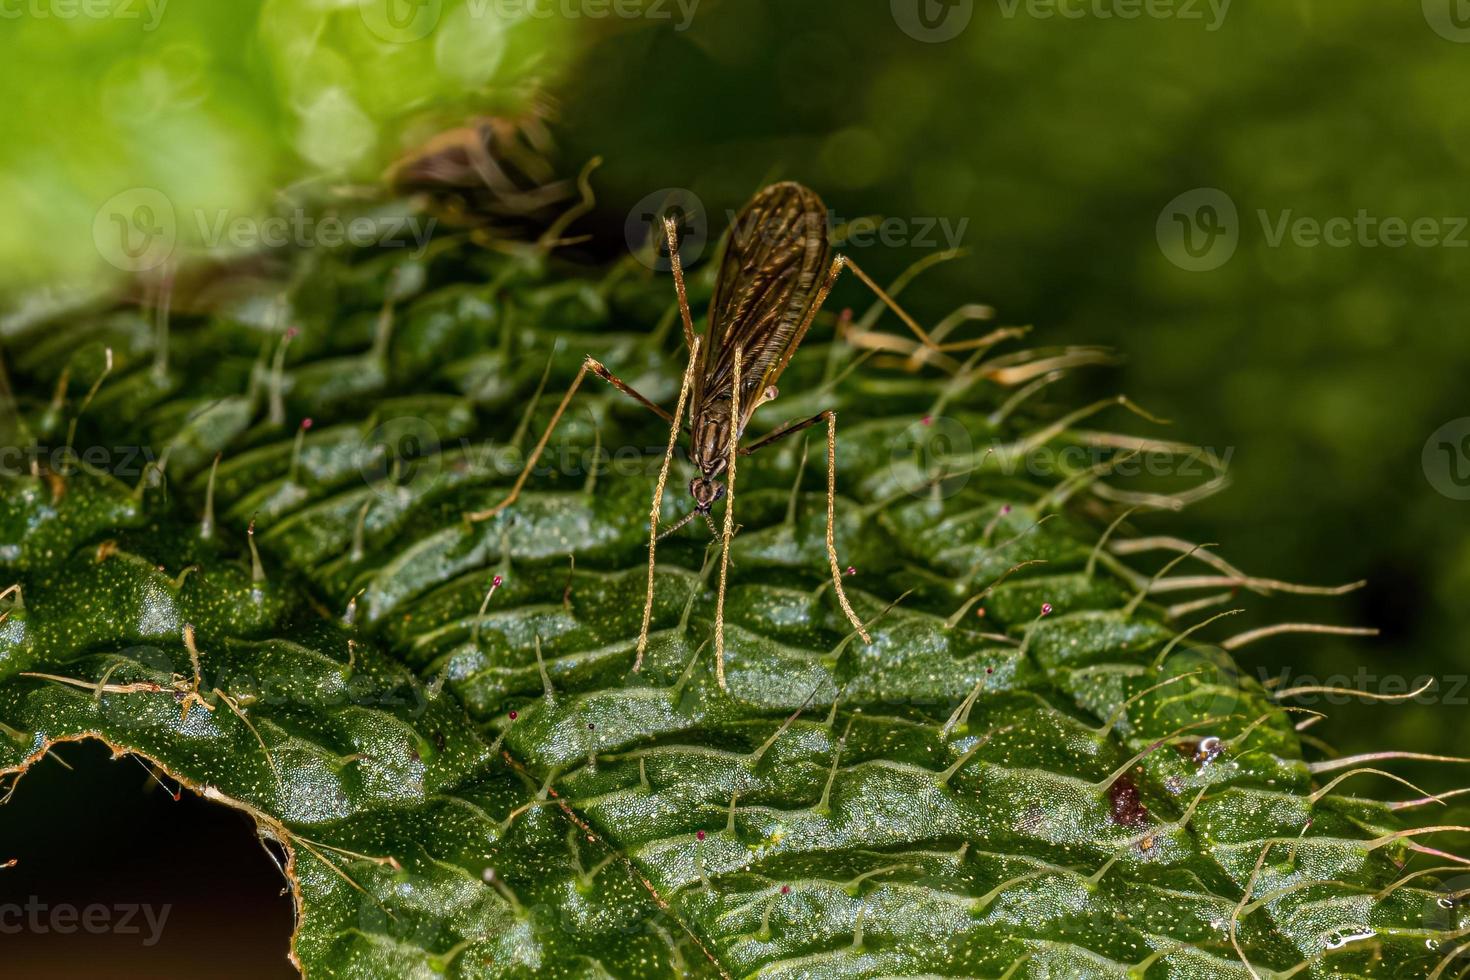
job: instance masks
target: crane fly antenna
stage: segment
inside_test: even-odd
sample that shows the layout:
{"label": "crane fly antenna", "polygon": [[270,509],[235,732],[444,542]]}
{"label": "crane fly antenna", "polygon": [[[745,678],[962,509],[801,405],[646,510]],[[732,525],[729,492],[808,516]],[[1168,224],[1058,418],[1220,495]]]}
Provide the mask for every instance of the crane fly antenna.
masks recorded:
{"label": "crane fly antenna", "polygon": [[692,337],[689,360],[673,416],[665,455],[663,459],[650,510],[650,532],[646,595],[642,623],[633,672],[639,672],[646,651],[654,599],[656,554],[657,544],[659,540],[658,525],[664,492],[674,453],[680,433],[680,426],[696,368],[699,338]]}
{"label": "crane fly antenna", "polygon": [[691,510],[689,513],[658,535],[658,540],[663,540],[671,536],[681,530],[691,522],[700,513],[696,510]]}

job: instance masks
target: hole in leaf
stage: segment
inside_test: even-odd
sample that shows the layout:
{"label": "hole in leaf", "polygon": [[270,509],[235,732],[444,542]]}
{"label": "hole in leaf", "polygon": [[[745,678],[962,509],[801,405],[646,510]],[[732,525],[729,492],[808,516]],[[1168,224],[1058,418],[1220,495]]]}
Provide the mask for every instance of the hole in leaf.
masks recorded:
{"label": "hole in leaf", "polygon": [[280,893],[287,883],[258,841],[248,816],[184,790],[175,802],[176,784],[164,777],[165,790],[137,758],[113,758],[102,742],[58,745],[53,751],[71,770],[49,756],[31,768],[0,813],[0,865],[14,858],[16,865],[0,870],[0,935],[7,976],[146,978],[187,975],[292,978],[298,975],[287,959],[293,916],[291,898]]}

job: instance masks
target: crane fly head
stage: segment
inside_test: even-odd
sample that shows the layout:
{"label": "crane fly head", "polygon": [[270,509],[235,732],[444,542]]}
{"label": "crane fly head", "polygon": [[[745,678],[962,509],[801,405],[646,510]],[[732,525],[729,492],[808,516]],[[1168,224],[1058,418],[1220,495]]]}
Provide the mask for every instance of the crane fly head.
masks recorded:
{"label": "crane fly head", "polygon": [[696,504],[696,510],[700,513],[707,515],[712,507],[717,502],[725,495],[726,489],[725,485],[717,480],[702,475],[691,480],[689,487],[689,491]]}

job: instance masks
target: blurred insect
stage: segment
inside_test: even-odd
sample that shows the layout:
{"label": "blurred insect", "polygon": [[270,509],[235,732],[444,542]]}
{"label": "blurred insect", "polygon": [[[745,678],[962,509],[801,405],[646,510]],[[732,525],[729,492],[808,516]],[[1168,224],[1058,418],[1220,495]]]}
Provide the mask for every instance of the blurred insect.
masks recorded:
{"label": "blurred insect", "polygon": [[[851,269],[908,327],[924,345],[938,348],[926,333],[883,289],[843,254],[832,259],[827,233],[828,211],[819,196],[802,185],[786,181],[760,190],[735,219],[719,270],[705,334],[695,335],[680,258],[677,221],[665,218],[665,231],[685,339],[690,357],[676,408],[671,415],[588,356],[508,495],[492,508],[466,516],[473,522],[489,519],[514,503],[577,389],[589,370],[660,417],[672,427],[651,509],[648,586],[634,670],[640,668],[647,645],[653,601],[656,543],[699,515],[723,541],[715,627],[717,677],[724,688],[724,609],[730,541],[734,531],[733,503],[737,460],[824,421],[827,427],[828,461],[826,548],[839,605],[866,643],[871,640],[845,594],[834,542],[836,413],[829,410],[787,424],[743,447],[738,445],[756,409],[778,397],[777,383],[844,269]],[[697,472],[688,487],[695,508],[662,535],[657,532],[663,494],[687,401],[689,409],[690,458]],[[727,500],[722,531],[717,531],[709,511],[722,498]]]}
{"label": "blurred insect", "polygon": [[499,240],[514,241],[551,222],[551,213],[577,192],[572,182],[555,179],[550,132],[535,114],[520,119],[480,118],[465,126],[438,134],[395,161],[385,178],[398,193],[421,197],[437,219],[451,226],[472,228],[481,244]]}

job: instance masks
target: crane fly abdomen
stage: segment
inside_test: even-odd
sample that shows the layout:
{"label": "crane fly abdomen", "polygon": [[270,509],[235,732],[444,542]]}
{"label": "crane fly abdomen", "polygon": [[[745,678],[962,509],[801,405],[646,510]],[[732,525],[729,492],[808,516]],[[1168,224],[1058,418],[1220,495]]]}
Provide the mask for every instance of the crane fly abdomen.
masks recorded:
{"label": "crane fly abdomen", "polygon": [[[719,498],[721,488],[711,484],[725,469],[732,424],[741,436],[752,413],[764,401],[801,339],[798,332],[805,322],[830,259],[827,209],[818,195],[800,184],[785,181],[760,191],[734,219],[715,287],[705,339],[701,347],[692,404],[691,457],[702,476],[691,483],[691,492],[703,510]],[[732,418],[735,351],[741,355],[740,419]]]}

